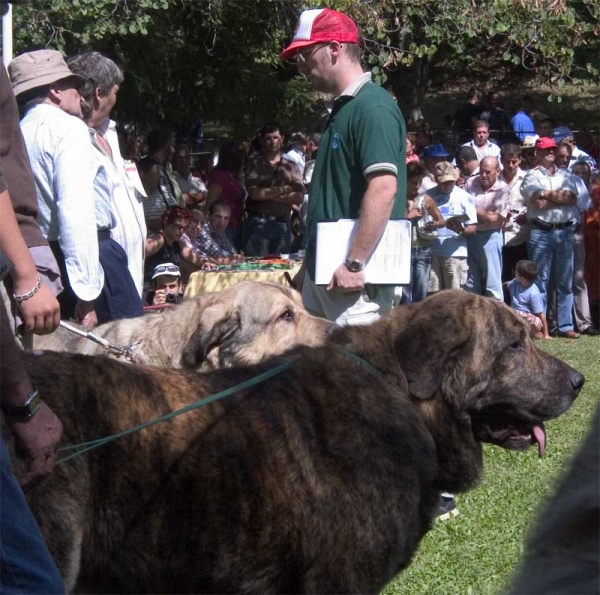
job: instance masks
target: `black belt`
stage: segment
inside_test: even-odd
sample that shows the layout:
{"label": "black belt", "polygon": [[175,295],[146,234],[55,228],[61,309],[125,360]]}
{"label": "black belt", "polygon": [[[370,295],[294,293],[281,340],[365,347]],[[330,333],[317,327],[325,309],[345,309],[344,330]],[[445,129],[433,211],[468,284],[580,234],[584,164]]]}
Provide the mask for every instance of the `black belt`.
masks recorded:
{"label": "black belt", "polygon": [[287,217],[285,218],[273,216],[265,214],[255,214],[249,213],[249,217],[251,217],[269,221],[272,222],[280,222],[285,223],[289,222]]}
{"label": "black belt", "polygon": [[531,219],[530,222],[533,226],[543,230],[551,230],[562,229],[573,225],[573,221],[569,221],[556,223],[549,223],[537,218],[535,219]]}
{"label": "black belt", "polygon": [[101,230],[97,230],[97,234],[98,240],[106,240],[111,238],[111,231],[108,229],[105,229]]}

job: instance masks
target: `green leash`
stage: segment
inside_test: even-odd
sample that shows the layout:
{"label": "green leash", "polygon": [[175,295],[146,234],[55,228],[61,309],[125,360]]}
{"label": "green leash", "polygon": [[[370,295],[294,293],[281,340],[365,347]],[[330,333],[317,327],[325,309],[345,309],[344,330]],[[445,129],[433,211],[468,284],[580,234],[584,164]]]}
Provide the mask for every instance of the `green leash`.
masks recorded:
{"label": "green leash", "polygon": [[250,379],[242,383],[203,399],[177,410],[164,415],[151,421],[145,422],[122,432],[109,436],[75,445],[60,447],[58,452],[76,451],[58,460],[56,464],[61,464],[88,451],[99,447],[123,437],[129,435],[146,428],[171,419],[175,417],[229,396],[237,392],[261,383],[275,376],[280,374],[291,367],[297,360],[293,359]]}
{"label": "green leash", "polygon": [[[175,417],[227,397],[237,392],[256,385],[282,373],[291,367],[297,360],[295,358],[237,385],[155,419],[138,425],[119,433],[105,437],[75,445],[60,447],[57,452],[73,452],[56,461],[56,466],[84,453],[146,428],[169,420]],[[339,348],[339,352],[360,364],[381,378],[387,383],[391,384],[390,380],[377,368],[366,360],[352,352]]]}

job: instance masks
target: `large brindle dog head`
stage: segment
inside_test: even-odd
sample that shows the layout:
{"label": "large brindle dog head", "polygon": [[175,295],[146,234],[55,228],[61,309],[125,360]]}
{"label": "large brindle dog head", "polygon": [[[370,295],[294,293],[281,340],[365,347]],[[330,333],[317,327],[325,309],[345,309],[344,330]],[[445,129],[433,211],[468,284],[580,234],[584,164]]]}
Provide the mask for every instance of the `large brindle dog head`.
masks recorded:
{"label": "large brindle dog head", "polygon": [[[460,491],[470,488],[480,477],[482,465],[481,443],[486,442],[510,449],[522,450],[536,443],[542,456],[547,442],[543,423],[565,412],[577,395],[584,382],[583,376],[563,362],[537,348],[531,339],[527,325],[502,303],[461,291],[444,291],[422,302],[396,309],[388,319],[381,320],[362,336],[366,344],[362,346],[356,344],[353,333],[339,332],[331,341],[345,343],[350,339],[371,362],[403,385],[436,438],[441,471],[439,481],[441,489]],[[373,348],[380,341],[380,349]]]}

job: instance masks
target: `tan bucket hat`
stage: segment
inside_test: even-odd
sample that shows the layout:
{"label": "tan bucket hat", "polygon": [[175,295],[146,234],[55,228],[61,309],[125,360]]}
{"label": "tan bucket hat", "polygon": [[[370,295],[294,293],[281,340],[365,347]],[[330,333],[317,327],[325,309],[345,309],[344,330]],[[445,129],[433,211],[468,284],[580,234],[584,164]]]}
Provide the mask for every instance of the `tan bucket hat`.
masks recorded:
{"label": "tan bucket hat", "polygon": [[74,78],[81,84],[85,83],[85,78],[70,71],[60,52],[55,50],[40,50],[22,54],[14,58],[8,65],[8,73],[12,84],[14,95],[17,96],[22,93],[41,86],[48,85],[67,78]]}

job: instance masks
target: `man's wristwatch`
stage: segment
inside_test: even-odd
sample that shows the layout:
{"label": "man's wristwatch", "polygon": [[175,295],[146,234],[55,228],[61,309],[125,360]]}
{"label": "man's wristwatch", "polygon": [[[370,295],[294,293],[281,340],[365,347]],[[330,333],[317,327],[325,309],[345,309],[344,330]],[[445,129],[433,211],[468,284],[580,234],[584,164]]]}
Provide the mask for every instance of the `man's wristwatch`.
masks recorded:
{"label": "man's wristwatch", "polygon": [[35,388],[30,394],[26,402],[22,406],[2,405],[1,407],[2,411],[6,416],[17,419],[29,419],[36,413],[41,403],[41,399],[36,388]]}
{"label": "man's wristwatch", "polygon": [[364,263],[358,260],[354,259],[345,259],[344,264],[349,271],[354,273],[362,271],[364,267]]}

